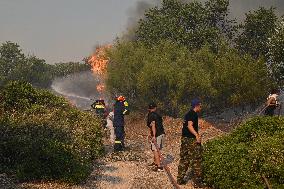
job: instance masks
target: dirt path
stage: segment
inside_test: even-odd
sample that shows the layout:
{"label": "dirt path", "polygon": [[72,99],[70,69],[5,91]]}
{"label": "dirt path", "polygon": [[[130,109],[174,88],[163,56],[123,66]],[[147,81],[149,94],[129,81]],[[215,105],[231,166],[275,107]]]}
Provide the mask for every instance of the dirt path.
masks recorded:
{"label": "dirt path", "polygon": [[[26,183],[20,186],[26,189],[171,189],[173,188],[165,172],[153,172],[147,165],[152,162],[152,153],[146,138],[148,131],[143,116],[140,115],[127,118],[126,125],[126,142],[127,150],[123,152],[117,153],[112,153],[112,147],[107,140],[105,141],[106,147],[106,156],[97,162],[94,166],[94,170],[85,184],[77,186],[71,186],[55,183],[36,183],[38,184]],[[179,160],[180,134],[181,130],[182,120],[179,119],[165,118],[164,121],[166,133],[166,139],[163,151],[162,152],[167,162],[173,176],[176,178],[177,174],[177,168]],[[201,133],[203,136],[203,142],[222,134],[223,132],[217,129],[208,123],[201,120]],[[192,188],[190,183],[180,188],[184,189],[188,189]]]}
{"label": "dirt path", "polygon": [[[97,177],[97,188],[102,189],[162,189],[171,189],[173,188],[165,172],[155,173],[146,165],[152,162],[152,153],[147,142],[146,137],[148,131],[142,118],[140,119],[128,119],[126,125],[126,133],[127,139],[126,143],[128,148],[125,152],[117,153],[113,153],[111,146],[108,146],[107,151],[108,151],[107,156],[103,159],[99,168],[100,176]],[[165,120],[166,138],[165,147],[163,150],[163,155],[168,163],[170,169],[173,176],[176,178],[177,174],[177,168],[179,160],[180,133],[181,125],[182,125],[181,120],[176,119],[166,118]],[[202,121],[201,124],[202,125],[201,130],[205,141],[223,133],[220,130],[216,129],[209,124]],[[187,185],[180,188],[192,188],[190,181]]]}

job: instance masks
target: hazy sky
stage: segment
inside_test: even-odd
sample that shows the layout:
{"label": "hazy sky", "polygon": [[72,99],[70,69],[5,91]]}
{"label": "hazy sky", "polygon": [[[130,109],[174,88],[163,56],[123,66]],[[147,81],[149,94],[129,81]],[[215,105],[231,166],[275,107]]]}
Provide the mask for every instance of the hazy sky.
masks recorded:
{"label": "hazy sky", "polygon": [[[137,2],[146,1],[151,2],[151,0],[0,0],[0,43],[7,41],[12,41],[19,44],[25,53],[33,54],[44,59],[49,63],[73,61],[80,61],[91,53],[96,44],[108,43],[112,42],[115,37],[125,31],[130,16],[134,16],[137,4]],[[232,0],[232,10],[234,16],[238,16],[250,9],[255,8],[261,5],[266,6],[278,6],[280,12],[283,12],[283,5],[284,0]]]}
{"label": "hazy sky", "polygon": [[79,61],[92,52],[94,46],[98,43],[104,43],[111,42],[117,35],[123,31],[126,26],[128,15],[128,9],[135,6],[137,0],[0,0],[0,42],[9,40],[18,43],[24,49],[26,53],[32,54],[45,59],[48,63],[72,61]]}

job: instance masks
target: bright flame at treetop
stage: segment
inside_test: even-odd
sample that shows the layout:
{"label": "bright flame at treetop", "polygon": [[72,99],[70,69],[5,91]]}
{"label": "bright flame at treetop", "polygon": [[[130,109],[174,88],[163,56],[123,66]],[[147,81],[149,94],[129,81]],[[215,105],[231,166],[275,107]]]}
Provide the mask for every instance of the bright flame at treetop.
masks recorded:
{"label": "bright flame at treetop", "polygon": [[106,55],[106,50],[111,48],[111,45],[104,45],[106,46],[101,46],[96,48],[95,52],[87,59],[87,63],[91,65],[93,73],[96,75],[98,75],[100,78],[100,83],[96,86],[98,92],[102,94],[105,90],[105,83],[104,85],[105,75],[106,71],[108,62],[109,62],[109,58]]}

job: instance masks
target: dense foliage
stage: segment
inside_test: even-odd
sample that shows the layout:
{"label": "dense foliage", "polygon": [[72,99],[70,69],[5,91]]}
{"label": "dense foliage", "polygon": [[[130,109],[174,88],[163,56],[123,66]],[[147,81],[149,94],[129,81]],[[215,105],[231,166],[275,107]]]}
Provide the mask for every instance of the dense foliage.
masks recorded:
{"label": "dense foliage", "polygon": [[284,68],[283,64],[284,56],[283,49],[284,45],[283,38],[283,17],[279,18],[275,12],[275,8],[270,8],[268,9],[261,7],[258,10],[249,12],[246,16],[244,23],[239,26],[240,32],[236,39],[236,46],[238,50],[242,53],[248,53],[254,57],[257,58],[262,56],[265,59],[271,73],[280,86],[283,86]]}
{"label": "dense foliage", "polygon": [[204,101],[207,108],[239,106],[244,106],[250,103],[254,103],[264,98],[265,93],[273,82],[270,78],[264,61],[260,59],[256,60],[249,55],[241,56],[235,49],[230,49],[227,45],[223,45],[222,50],[216,53],[206,46],[195,52],[190,52],[187,48],[168,41],[162,41],[154,47],[150,49],[142,43],[131,42],[119,43],[109,54],[111,61],[108,68],[108,74],[107,85],[110,92],[126,94],[134,108],[145,108],[149,101],[156,101],[164,112],[175,116],[181,114],[187,109],[191,99],[195,97],[199,97]]}
{"label": "dense foliage", "polygon": [[24,82],[11,82],[5,86],[1,92],[0,109],[0,172],[6,172],[14,174],[21,180],[47,179],[48,180],[60,180],[72,183],[78,183],[87,178],[92,169],[92,161],[102,153],[103,149],[101,140],[102,138],[100,123],[92,114],[82,112],[71,106],[62,97],[57,97],[45,90],[35,89],[31,85]]}
{"label": "dense foliage", "polygon": [[163,111],[171,115],[178,115],[188,107],[190,100],[195,97],[199,97],[205,102],[205,106],[211,110],[215,111],[224,107],[239,106],[254,106],[264,101],[267,94],[274,86],[283,84],[283,62],[284,58],[283,49],[283,21],[277,17],[274,7],[268,9],[260,7],[258,10],[247,13],[243,24],[238,24],[228,17],[229,11],[229,0],[209,0],[204,3],[175,0],[163,0],[160,6],[157,6],[146,11],[144,18],[140,20],[134,36],[129,40],[123,38],[118,40],[109,54],[111,62],[108,69],[107,78],[107,87],[109,92],[115,94],[120,93],[127,96],[134,108],[145,108],[148,101],[156,101]]}
{"label": "dense foliage", "polygon": [[269,56],[272,70],[273,70],[274,75],[275,79],[281,84],[282,87],[284,85],[283,81],[284,81],[284,38],[284,17],[283,17],[277,22],[277,26],[275,30],[275,34],[270,38],[269,45]]}
{"label": "dense foliage", "polygon": [[256,12],[249,12],[246,16],[244,23],[240,26],[242,30],[241,34],[238,36],[237,41],[237,45],[241,52],[245,53],[249,53],[254,57],[258,58],[257,57],[261,56],[268,57],[269,45],[269,40],[275,33],[276,24],[278,19],[276,15],[275,10],[274,8],[266,9],[262,7],[260,9],[255,11]]}
{"label": "dense foliage", "polygon": [[207,1],[205,4],[195,1],[191,3],[182,3],[181,1],[173,0],[163,0],[161,7],[155,7],[147,11],[144,19],[140,20],[138,29],[136,32],[136,39],[148,45],[153,46],[161,40],[169,40],[187,47],[187,48],[192,50],[196,49],[200,49],[203,45],[208,44],[212,49],[216,49],[220,44],[220,39],[222,38],[231,39],[236,31],[232,24],[235,22],[228,18],[229,8],[228,9],[229,0],[215,0]]}
{"label": "dense foliage", "polygon": [[47,88],[51,85],[52,80],[56,77],[60,77],[65,76],[72,73],[89,70],[90,66],[86,64],[76,63],[71,62],[69,63],[60,63],[52,65],[45,63],[45,61],[34,56],[25,56],[20,48],[17,44],[10,42],[5,42],[0,47],[0,86],[4,85],[10,81],[17,81],[17,80],[29,82],[38,87]]}
{"label": "dense foliage", "polygon": [[204,174],[206,182],[215,188],[225,189],[234,188],[257,188],[261,189],[266,188],[263,178],[266,177],[273,188],[283,188],[284,184],[284,144],[283,140],[284,134],[284,119],[276,117],[258,117],[248,121],[242,125],[231,134],[212,141],[206,144],[204,151],[204,160],[203,162]]}

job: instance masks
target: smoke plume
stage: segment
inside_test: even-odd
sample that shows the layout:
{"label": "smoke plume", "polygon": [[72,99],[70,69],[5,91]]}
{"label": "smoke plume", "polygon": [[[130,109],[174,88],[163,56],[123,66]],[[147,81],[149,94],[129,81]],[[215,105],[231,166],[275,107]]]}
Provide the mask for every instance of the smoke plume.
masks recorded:
{"label": "smoke plume", "polygon": [[96,87],[99,82],[99,78],[94,76],[94,74],[90,71],[88,72],[84,72],[71,75],[67,77],[59,78],[55,79],[52,84],[52,88],[55,92],[60,94],[67,98],[72,103],[78,107],[82,109],[90,109],[90,107],[93,101],[93,99],[99,98],[99,94],[97,91]]}
{"label": "smoke plume", "polygon": [[145,12],[149,9],[155,6],[156,6],[160,5],[161,1],[159,0],[139,0],[136,5],[128,10],[128,16],[129,14],[128,21],[128,25],[127,23],[128,28],[133,28],[137,26],[137,22],[144,17]]}
{"label": "smoke plume", "polygon": [[[278,14],[280,16],[284,15],[284,0],[230,0],[230,18],[234,18],[238,21],[242,21],[245,17],[245,13],[258,9],[260,7],[267,7],[265,8],[275,7]],[[128,28],[132,28],[137,26],[137,23],[139,19],[143,18],[145,11],[152,7],[160,5],[162,0],[141,0],[137,2],[136,6],[131,8],[128,12],[129,17],[128,22]],[[182,0],[180,1],[187,2],[192,2],[195,0]],[[203,3],[209,0],[198,0],[196,1],[201,2]]]}
{"label": "smoke plume", "polygon": [[249,11],[253,11],[259,8],[260,7],[270,8],[271,7],[275,7],[277,12],[279,16],[282,16],[284,13],[284,1],[282,0],[230,0],[230,7],[231,17],[236,18],[238,22],[239,21],[242,21],[245,17],[245,13],[248,13]]}

